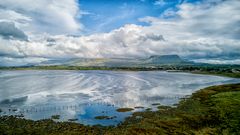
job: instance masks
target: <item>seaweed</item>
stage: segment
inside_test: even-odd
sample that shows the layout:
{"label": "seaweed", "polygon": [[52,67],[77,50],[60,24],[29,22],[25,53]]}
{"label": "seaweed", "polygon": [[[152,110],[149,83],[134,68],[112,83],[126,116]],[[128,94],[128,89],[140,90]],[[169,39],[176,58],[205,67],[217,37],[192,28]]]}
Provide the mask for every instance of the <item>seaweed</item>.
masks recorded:
{"label": "seaweed", "polygon": [[108,120],[116,118],[118,117],[114,116],[96,116],[95,119],[101,120],[106,119]]}
{"label": "seaweed", "polygon": [[115,111],[120,112],[128,112],[134,110],[133,108],[119,108]]}

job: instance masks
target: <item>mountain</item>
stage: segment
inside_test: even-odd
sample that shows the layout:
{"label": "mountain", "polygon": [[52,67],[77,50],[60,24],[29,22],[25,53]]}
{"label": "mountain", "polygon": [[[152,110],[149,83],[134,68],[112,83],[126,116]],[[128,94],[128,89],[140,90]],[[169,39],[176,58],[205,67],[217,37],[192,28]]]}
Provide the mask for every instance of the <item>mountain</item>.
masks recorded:
{"label": "mountain", "polygon": [[154,56],[150,56],[147,60],[147,63],[152,64],[179,64],[187,62],[183,60],[177,55],[152,55]]}
{"label": "mountain", "polygon": [[56,65],[75,66],[97,66],[116,67],[137,67],[154,66],[161,65],[180,64],[187,64],[191,63],[182,59],[177,55],[154,55],[147,58],[78,58],[66,60],[52,60],[48,62],[44,62],[38,65],[44,66],[51,65]]}

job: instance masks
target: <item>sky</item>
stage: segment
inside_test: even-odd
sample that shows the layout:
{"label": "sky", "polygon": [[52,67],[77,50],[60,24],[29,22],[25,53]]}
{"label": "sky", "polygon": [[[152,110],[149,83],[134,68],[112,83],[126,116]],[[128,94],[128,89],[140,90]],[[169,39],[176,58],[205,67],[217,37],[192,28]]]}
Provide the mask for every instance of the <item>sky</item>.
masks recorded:
{"label": "sky", "polygon": [[19,66],[31,64],[38,64],[46,61],[76,58],[145,58],[154,55],[161,55],[176,54],[186,59],[198,62],[225,64],[240,64],[240,0],[35,0],[34,2],[31,0],[2,0],[0,3],[0,66]]}

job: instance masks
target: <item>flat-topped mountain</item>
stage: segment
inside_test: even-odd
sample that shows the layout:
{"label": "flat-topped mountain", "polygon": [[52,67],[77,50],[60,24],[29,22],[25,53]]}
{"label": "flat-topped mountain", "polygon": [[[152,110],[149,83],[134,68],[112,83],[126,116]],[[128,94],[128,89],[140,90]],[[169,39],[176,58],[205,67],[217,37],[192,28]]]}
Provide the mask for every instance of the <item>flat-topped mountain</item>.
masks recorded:
{"label": "flat-topped mountain", "polygon": [[150,56],[147,60],[147,63],[156,64],[175,64],[184,63],[185,61],[181,59],[178,55],[152,55],[154,56]]}

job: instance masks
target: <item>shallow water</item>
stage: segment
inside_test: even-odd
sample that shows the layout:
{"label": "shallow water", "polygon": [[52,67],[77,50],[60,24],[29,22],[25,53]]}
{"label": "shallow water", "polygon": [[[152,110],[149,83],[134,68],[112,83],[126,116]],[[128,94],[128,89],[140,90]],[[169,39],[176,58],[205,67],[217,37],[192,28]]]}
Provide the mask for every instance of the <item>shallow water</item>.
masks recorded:
{"label": "shallow water", "polygon": [[[49,118],[53,115],[60,115],[59,121],[67,121],[70,119],[76,119],[76,122],[92,125],[98,124],[105,125],[115,125],[124,120],[125,117],[131,115],[131,112],[116,112],[116,109],[120,107],[137,107],[135,106],[152,107],[152,103],[160,103],[163,105],[172,105],[178,102],[180,98],[190,95],[195,91],[208,86],[215,85],[240,82],[240,80],[231,78],[215,76],[174,72],[152,71],[142,71],[138,72],[122,71],[63,71],[31,70],[29,71],[0,71],[0,107],[3,111],[0,115],[16,115],[23,114],[25,118],[36,120]],[[112,119],[106,120],[96,120],[94,116],[117,116]],[[136,109],[133,111],[141,111],[141,109]]]}

